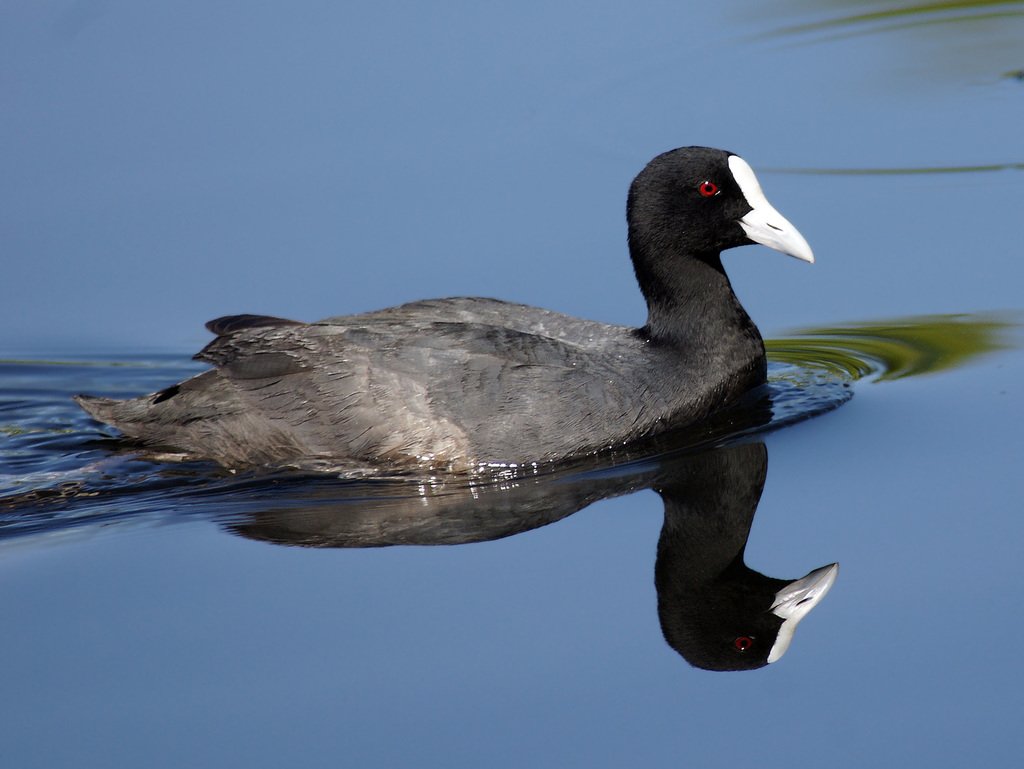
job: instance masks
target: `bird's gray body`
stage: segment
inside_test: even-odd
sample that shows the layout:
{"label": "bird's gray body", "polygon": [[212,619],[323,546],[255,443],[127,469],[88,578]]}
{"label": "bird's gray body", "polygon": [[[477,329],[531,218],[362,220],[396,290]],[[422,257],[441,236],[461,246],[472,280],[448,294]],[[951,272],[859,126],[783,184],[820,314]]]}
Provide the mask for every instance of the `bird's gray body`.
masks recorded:
{"label": "bird's gray body", "polygon": [[[275,466],[368,471],[429,466],[465,472],[489,464],[544,462],[601,450],[695,420],[763,381],[763,348],[753,326],[731,339],[716,338],[715,349],[649,341],[639,330],[584,320],[546,310],[488,299],[454,298],[413,303],[366,314],[334,317],[310,324],[253,316],[220,319],[210,327],[222,333],[196,357],[216,367],[159,393],[124,401],[85,397],[78,400],[91,415],[152,446],[168,447],[187,455],[213,457],[228,467]],[[712,382],[703,375],[710,370],[721,374]]]}

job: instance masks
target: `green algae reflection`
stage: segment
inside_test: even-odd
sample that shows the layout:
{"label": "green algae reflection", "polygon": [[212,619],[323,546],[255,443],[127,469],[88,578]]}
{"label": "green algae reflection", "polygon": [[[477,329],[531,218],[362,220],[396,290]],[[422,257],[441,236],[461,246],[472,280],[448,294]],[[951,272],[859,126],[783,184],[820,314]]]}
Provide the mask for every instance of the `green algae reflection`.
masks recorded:
{"label": "green algae reflection", "polygon": [[874,33],[920,27],[946,26],[956,24],[1017,19],[1024,15],[1021,0],[942,0],[930,2],[888,2],[880,5],[853,0],[832,0],[813,4],[822,8],[858,9],[866,5],[871,6],[870,10],[854,10],[814,22],[790,25],[776,30],[774,34],[789,35],[834,30],[841,30],[851,34]]}
{"label": "green algae reflection", "polygon": [[761,13],[764,23],[775,27],[757,36],[799,45],[828,44],[856,37],[872,36],[879,44],[855,57],[857,71],[868,66],[888,80],[899,70],[912,78],[916,87],[946,82],[969,88],[1005,83],[1011,85],[1021,82],[1020,38],[1024,30],[1024,3],[1020,0],[943,0],[924,2],[901,0],[783,0],[779,3],[763,6]]}
{"label": "green algae reflection", "polygon": [[983,315],[945,315],[905,318],[884,322],[804,330],[795,337],[765,341],[769,358],[776,362],[823,369],[854,380],[874,375],[877,381],[892,380],[958,368],[986,354],[1012,347],[1011,332],[1020,324],[1008,315]]}

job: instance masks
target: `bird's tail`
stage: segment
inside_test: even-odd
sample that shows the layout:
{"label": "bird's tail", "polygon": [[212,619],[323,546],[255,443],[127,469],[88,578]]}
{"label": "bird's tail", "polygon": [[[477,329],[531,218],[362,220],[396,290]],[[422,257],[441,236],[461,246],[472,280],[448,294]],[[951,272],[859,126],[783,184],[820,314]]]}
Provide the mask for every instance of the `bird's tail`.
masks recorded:
{"label": "bird's tail", "polygon": [[141,424],[148,421],[153,399],[152,395],[132,399],[122,400],[81,394],[73,396],[74,401],[95,420],[107,424],[116,428],[126,435],[137,438]]}

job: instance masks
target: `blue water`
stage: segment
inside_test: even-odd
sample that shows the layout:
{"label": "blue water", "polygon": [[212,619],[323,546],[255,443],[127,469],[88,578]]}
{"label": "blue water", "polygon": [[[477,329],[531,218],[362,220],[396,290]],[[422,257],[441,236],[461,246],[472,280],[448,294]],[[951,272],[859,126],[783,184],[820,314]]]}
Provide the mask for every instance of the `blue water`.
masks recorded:
{"label": "blue water", "polygon": [[[4,173],[0,175],[0,224],[5,300],[0,308],[0,560],[0,765],[13,767],[428,766],[1016,766],[1024,749],[1021,732],[1020,608],[1024,437],[1021,245],[1024,2],[954,4],[941,8],[855,2],[547,7],[292,4],[287,10],[186,2],[163,10],[135,5],[39,2],[8,8],[0,33],[5,68]],[[654,153],[690,142],[723,146],[749,159],[773,203],[807,236],[819,260],[812,268],[756,247],[729,253],[725,263],[745,307],[774,345],[771,419],[745,416],[658,448],[535,477],[513,473],[473,487],[444,480],[361,483],[232,475],[202,463],[170,464],[127,453],[67,399],[75,391],[124,396],[153,391],[199,369],[187,357],[204,343],[203,321],[233,311],[312,319],[430,296],[479,293],[613,322],[643,323],[642,305],[625,256],[623,210],[627,182]],[[656,469],[707,450],[765,444],[768,474],[744,557],[755,570],[790,579],[835,560],[841,575],[778,663],[747,673],[713,673],[690,667],[661,637],[653,572],[664,504],[647,486]],[[423,542],[451,503],[465,523],[440,535],[481,539],[503,510],[501,537],[467,544],[352,547],[368,530]],[[579,505],[522,505],[571,488]]]}

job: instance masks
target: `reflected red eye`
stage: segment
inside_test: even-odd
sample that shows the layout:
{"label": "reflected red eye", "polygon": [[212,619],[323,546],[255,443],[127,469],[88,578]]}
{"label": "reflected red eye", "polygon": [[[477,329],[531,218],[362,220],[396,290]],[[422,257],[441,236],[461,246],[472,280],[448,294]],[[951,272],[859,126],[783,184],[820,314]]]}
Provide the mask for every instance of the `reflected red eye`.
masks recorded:
{"label": "reflected red eye", "polygon": [[738,637],[733,641],[733,645],[736,650],[740,652],[746,652],[753,644],[753,640],[751,637],[741,636],[743,637]]}
{"label": "reflected red eye", "polygon": [[701,195],[705,197],[711,197],[717,195],[719,192],[719,187],[713,182],[709,180],[705,180],[699,185],[698,190]]}

